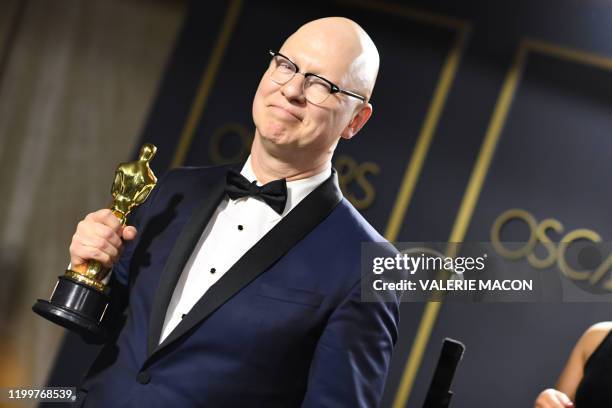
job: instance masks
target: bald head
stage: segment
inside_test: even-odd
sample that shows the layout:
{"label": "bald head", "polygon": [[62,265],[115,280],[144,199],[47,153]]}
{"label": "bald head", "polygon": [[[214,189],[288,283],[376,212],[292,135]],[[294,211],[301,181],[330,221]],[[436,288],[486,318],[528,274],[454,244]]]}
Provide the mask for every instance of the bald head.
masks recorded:
{"label": "bald head", "polygon": [[[372,115],[373,107],[367,100],[371,96],[379,67],[379,55],[371,39],[359,25],[346,18],[333,17],[315,20],[302,26],[286,40],[277,55],[273,57],[259,84],[253,103],[253,118],[256,130],[251,152],[254,163],[276,163],[281,170],[289,168],[296,170],[288,177],[311,175],[330,166],[334,150],[341,139],[351,139],[360,131]],[[341,92],[334,92],[321,78],[338,86]],[[277,175],[287,176],[287,171],[278,171]],[[307,74],[316,74],[318,79]]]}
{"label": "bald head", "polygon": [[324,63],[335,63],[343,74],[338,80],[347,88],[369,98],[373,90],[379,67],[379,55],[375,45],[367,33],[356,23],[349,19],[341,17],[327,17],[308,22],[302,26],[285,41],[281,50],[287,48],[307,49],[309,55],[318,55],[318,61],[310,61],[314,65],[319,64],[323,69]]}

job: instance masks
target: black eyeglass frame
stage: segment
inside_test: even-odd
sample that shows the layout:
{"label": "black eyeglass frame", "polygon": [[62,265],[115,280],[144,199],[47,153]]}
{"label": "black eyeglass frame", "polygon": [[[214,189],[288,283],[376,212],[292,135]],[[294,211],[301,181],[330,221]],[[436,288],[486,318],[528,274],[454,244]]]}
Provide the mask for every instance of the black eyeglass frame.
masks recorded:
{"label": "black eyeglass frame", "polygon": [[[273,58],[279,56],[285,59],[292,64],[295,69],[295,73],[300,73],[306,78],[313,76],[325,82],[330,85],[330,95],[336,93],[341,93],[358,99],[365,103],[368,101],[367,97],[358,94],[345,89],[341,88],[332,82],[325,78],[313,73],[301,73],[299,67],[290,59],[286,56],[278,52],[269,49],[269,53]],[[287,81],[283,85],[290,81],[293,77]],[[319,103],[323,103],[326,99]]]}

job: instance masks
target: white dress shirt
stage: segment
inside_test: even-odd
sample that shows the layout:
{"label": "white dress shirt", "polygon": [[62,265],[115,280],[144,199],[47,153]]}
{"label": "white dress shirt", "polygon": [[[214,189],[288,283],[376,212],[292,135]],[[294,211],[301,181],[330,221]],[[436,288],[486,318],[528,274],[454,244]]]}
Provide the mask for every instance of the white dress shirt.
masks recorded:
{"label": "white dress shirt", "polygon": [[[203,232],[180,276],[167,309],[159,344],[165,339],[204,294],[254,245],[266,234],[304,198],[331,175],[331,166],[316,175],[303,179],[287,182],[287,203],[281,216],[261,200],[253,197],[245,197],[235,200],[230,199],[226,196],[221,202]],[[251,182],[256,180],[249,156],[240,173]]]}

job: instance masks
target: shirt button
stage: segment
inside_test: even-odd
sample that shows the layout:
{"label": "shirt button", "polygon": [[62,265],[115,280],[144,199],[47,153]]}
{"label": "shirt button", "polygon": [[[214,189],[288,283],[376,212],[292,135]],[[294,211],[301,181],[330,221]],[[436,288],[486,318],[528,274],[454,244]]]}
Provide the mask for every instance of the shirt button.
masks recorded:
{"label": "shirt button", "polygon": [[181,319],[184,319],[186,316],[186,314],[182,314],[181,317]]}
{"label": "shirt button", "polygon": [[243,225],[239,225],[237,226],[238,230],[242,231],[244,229]]}
{"label": "shirt button", "polygon": [[136,379],[140,384],[145,385],[149,383],[151,379],[151,376],[149,372],[145,370],[140,372],[139,372]]}
{"label": "shirt button", "polygon": [[216,269],[215,268],[211,268],[210,271],[210,273],[214,274],[216,271]]}

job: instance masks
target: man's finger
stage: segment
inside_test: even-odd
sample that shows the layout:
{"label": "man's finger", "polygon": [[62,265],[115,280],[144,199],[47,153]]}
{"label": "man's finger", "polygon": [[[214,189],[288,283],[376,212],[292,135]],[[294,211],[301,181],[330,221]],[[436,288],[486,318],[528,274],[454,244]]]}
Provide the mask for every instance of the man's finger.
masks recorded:
{"label": "man's finger", "polygon": [[102,209],[95,212],[89,214],[84,218],[87,220],[91,220],[96,222],[101,223],[109,227],[118,232],[121,227],[121,223],[118,218],[114,215],[110,209]]}
{"label": "man's finger", "polygon": [[122,243],[120,235],[119,236],[120,231],[116,231],[110,227],[104,224],[95,224],[94,228],[95,230],[95,235],[100,238],[107,241],[111,245],[117,248],[121,247]]}

